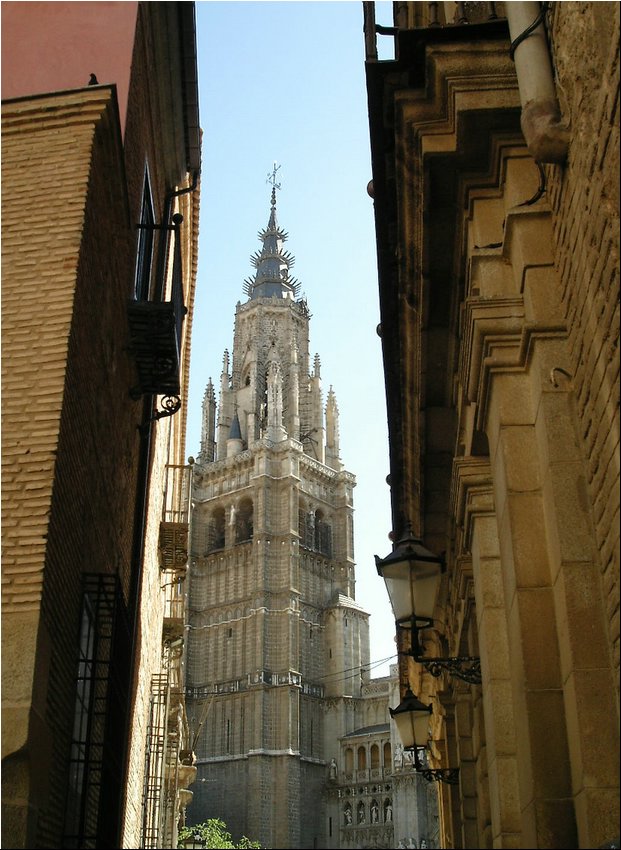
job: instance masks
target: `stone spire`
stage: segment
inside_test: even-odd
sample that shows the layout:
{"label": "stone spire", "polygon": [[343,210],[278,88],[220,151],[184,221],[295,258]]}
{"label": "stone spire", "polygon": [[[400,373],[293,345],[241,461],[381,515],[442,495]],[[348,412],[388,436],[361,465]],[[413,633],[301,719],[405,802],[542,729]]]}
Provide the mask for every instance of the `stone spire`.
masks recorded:
{"label": "stone spire", "polygon": [[335,393],[330,385],[326,406],[326,441],[325,464],[336,470],[342,470],[342,465],[340,458],[339,435],[339,413]]}
{"label": "stone spire", "polygon": [[231,457],[236,455],[243,451],[243,443],[240,424],[237,410],[237,406],[235,406],[235,410],[231,424],[227,441],[227,457]]}
{"label": "stone spire", "polygon": [[270,180],[272,184],[270,216],[267,227],[258,233],[258,237],[263,244],[262,249],[249,257],[252,264],[257,270],[255,275],[244,281],[244,289],[250,299],[265,298],[285,298],[294,299],[298,294],[300,283],[294,278],[290,276],[290,270],[295,262],[295,257],[282,248],[289,235],[278,225],[276,211],[276,189],[281,187],[275,182],[276,166]]}
{"label": "stone spire", "polygon": [[202,422],[200,452],[198,458],[199,462],[204,463],[212,462],[215,458],[215,444],[216,400],[214,386],[210,377],[205,391],[202,408]]}

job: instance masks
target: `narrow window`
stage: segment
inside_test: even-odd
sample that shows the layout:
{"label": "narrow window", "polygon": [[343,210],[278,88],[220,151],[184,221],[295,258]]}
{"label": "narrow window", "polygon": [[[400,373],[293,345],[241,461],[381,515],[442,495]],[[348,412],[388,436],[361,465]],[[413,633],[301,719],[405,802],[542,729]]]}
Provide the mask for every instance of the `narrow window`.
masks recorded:
{"label": "narrow window", "polygon": [[[125,697],[120,670],[122,661],[115,653],[115,641],[128,636],[116,578],[112,576],[86,574],[83,578],[83,590],[79,632],[77,637],[76,680],[73,714],[73,731],[69,757],[67,791],[62,846],[68,848],[91,848],[111,845],[109,831],[114,828],[114,790],[120,781],[116,760],[120,753],[115,741],[108,738],[111,719],[117,719],[113,706],[122,705]],[[102,815],[105,798],[106,814]]]}
{"label": "narrow window", "polygon": [[154,229],[155,217],[148,170],[145,169],[144,183],[140,219],[140,225],[138,229],[138,239],[134,298],[139,301],[149,300],[152,260],[153,262],[154,238]]}

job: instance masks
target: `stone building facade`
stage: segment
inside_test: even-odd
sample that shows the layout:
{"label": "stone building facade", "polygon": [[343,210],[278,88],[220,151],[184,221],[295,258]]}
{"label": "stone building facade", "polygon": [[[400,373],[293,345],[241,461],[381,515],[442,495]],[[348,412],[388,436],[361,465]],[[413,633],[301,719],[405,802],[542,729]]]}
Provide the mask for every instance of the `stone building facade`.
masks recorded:
{"label": "stone building facade", "polygon": [[194,768],[186,763],[187,729],[180,678],[183,605],[182,579],[186,569],[190,470],[184,462],[185,406],[197,253],[199,142],[194,3],[84,3],[7,3],[2,9],[2,377],[2,844],[11,847],[176,847],[176,830]]}
{"label": "stone building facade", "polygon": [[193,823],[220,816],[236,839],[244,834],[270,848],[393,847],[392,746],[388,709],[388,679],[369,680],[369,616],[355,601],[353,513],[354,476],[344,469],[340,457],[338,408],[332,388],[323,402],[320,358],[309,354],[309,310],[290,271],[295,258],[283,248],[287,235],[277,223],[274,186],[268,226],[259,234],[262,246],[252,259],[257,273],[246,282],[247,301],[237,303],[232,354],[224,353],[217,408],[215,388],[210,380],[204,396],[201,447],[194,467],[187,668],[187,701],[198,772],[189,817]]}
{"label": "stone building facade", "polygon": [[[443,669],[437,676],[411,652],[400,669],[401,697],[408,687],[433,709],[427,746],[431,765],[459,770],[458,785],[438,784],[442,847],[612,847],[619,830],[619,201],[619,5],[611,3],[511,3],[503,4],[395,3],[395,28],[375,28],[372,4],[366,4],[367,74],[380,297],[389,431],[394,550],[408,526],[445,564],[431,628],[421,631],[425,657],[479,657],[482,683],[469,685]],[[394,39],[395,60],[377,61],[376,38]],[[413,632],[398,630],[407,647]]]}

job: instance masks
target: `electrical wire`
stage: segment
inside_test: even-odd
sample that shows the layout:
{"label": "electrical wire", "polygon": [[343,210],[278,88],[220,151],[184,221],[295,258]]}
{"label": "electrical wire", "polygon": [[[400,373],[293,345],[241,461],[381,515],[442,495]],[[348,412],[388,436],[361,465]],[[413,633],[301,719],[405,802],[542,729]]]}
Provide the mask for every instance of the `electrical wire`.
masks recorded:
{"label": "electrical wire", "polygon": [[536,162],[539,172],[539,185],[537,190],[531,198],[517,205],[519,206],[528,206],[537,202],[547,191],[546,182],[546,175],[541,163]]}
{"label": "electrical wire", "polygon": [[543,2],[539,14],[533,22],[511,42],[510,49],[510,57],[513,62],[515,51],[521,42],[531,35],[531,34],[544,20],[549,2]]}
{"label": "electrical wire", "polygon": [[[385,658],[370,662],[369,664],[359,665],[319,677],[318,677],[317,681],[333,680],[336,681],[344,681],[353,678],[357,675],[381,665],[397,657],[397,653]],[[334,678],[339,676],[343,677],[339,679]],[[351,675],[343,676],[347,673]]]}

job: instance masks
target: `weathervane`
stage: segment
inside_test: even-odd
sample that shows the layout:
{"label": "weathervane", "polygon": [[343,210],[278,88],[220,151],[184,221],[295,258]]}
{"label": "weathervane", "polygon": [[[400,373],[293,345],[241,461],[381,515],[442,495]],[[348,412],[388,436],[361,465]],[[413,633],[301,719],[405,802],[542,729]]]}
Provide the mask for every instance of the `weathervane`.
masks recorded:
{"label": "weathervane", "polygon": [[277,172],[280,170],[281,166],[274,162],[273,165],[273,169],[271,173],[268,173],[267,177],[266,182],[271,183],[274,190],[276,189],[280,190],[281,185],[276,179]]}

